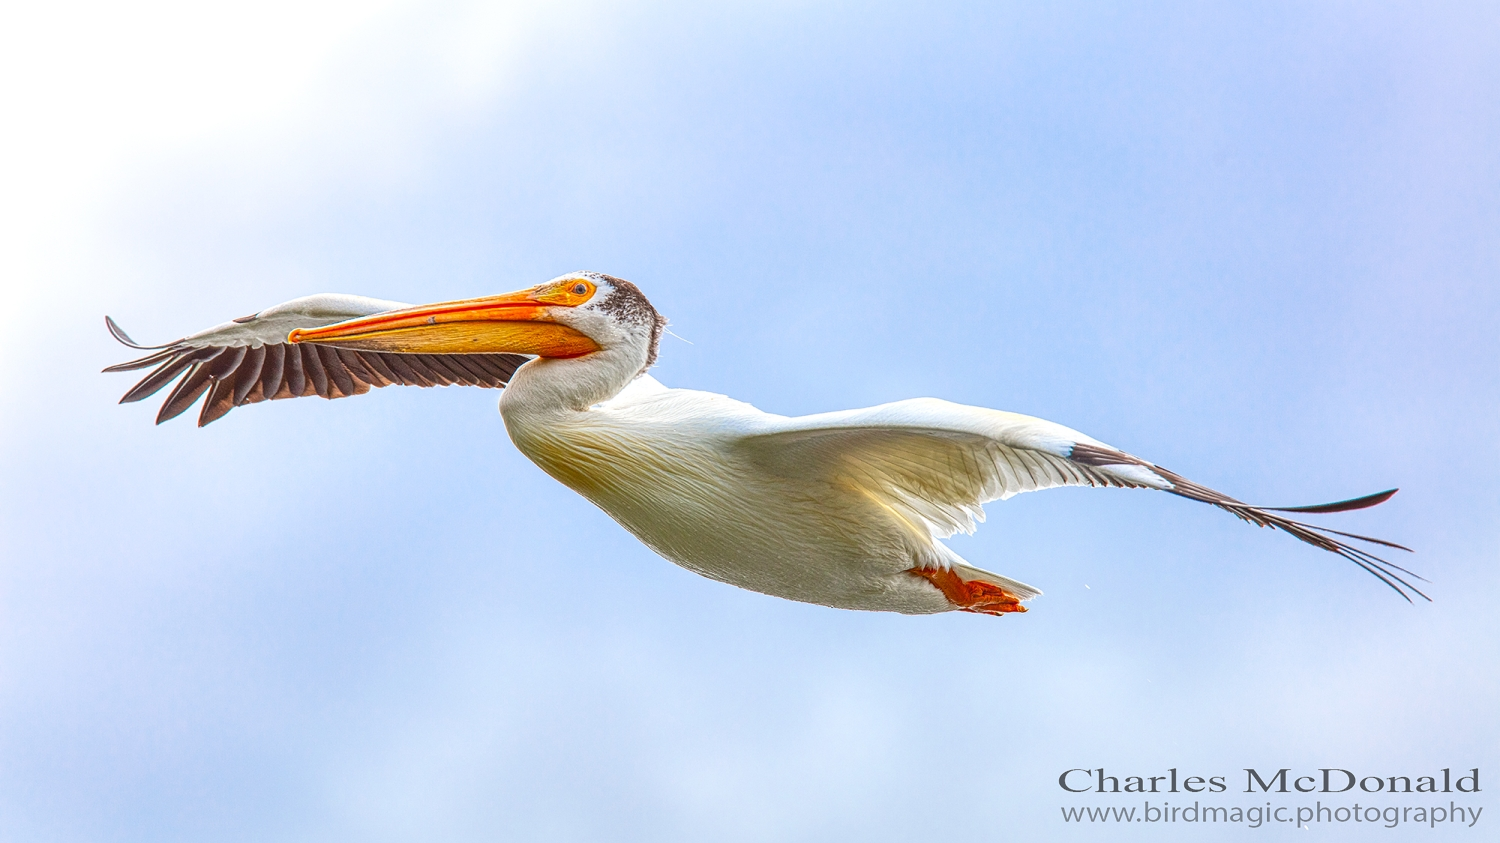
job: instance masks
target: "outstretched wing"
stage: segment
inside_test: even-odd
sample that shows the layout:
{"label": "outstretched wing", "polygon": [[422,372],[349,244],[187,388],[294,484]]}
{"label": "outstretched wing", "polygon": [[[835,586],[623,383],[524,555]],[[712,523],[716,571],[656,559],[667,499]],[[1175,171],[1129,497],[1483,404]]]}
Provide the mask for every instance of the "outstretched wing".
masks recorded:
{"label": "outstretched wing", "polygon": [[924,527],[938,538],[973,529],[984,517],[982,504],[1029,491],[1060,486],[1107,486],[1156,489],[1219,507],[1250,523],[1283,531],[1307,543],[1349,559],[1410,600],[1410,594],[1427,597],[1402,576],[1421,577],[1340,539],[1350,539],[1407,551],[1397,544],[1302,523],[1279,513],[1330,513],[1365,508],[1386,501],[1396,490],[1335,503],[1303,507],[1250,506],[1064,426],[1033,417],[951,403],[936,399],[913,399],[872,408],[777,420],[739,440],[748,455],[766,470],[790,477],[830,481],[858,489],[913,525]]}
{"label": "outstretched wing", "polygon": [[177,382],[155,418],[158,424],[181,414],[206,394],[198,420],[199,427],[215,421],[237,406],[268,400],[315,395],[330,399],[362,394],[373,388],[396,384],[421,386],[462,385],[501,388],[528,357],[511,354],[415,354],[345,349],[310,343],[290,344],[285,340],[292,329],[310,329],[407,306],[403,303],[340,294],[323,294],[296,299],[161,346],[138,345],[108,316],[106,324],[115,339],[132,348],[155,352],[144,357],[103,369],[109,373],[156,367],[121,398],[121,403],[140,401]]}

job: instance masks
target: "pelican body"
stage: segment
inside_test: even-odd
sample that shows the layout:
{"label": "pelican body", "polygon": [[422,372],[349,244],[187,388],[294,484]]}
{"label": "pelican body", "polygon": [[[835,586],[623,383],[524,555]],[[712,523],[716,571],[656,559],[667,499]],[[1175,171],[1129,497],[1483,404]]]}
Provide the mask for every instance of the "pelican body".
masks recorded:
{"label": "pelican body", "polygon": [[[177,381],[157,416],[160,424],[204,398],[198,424],[209,424],[239,405],[306,395],[339,398],[394,384],[504,387],[498,406],[513,444],[549,475],[591,501],[656,553],[697,574],[761,593],[838,608],[922,614],[961,610],[995,615],[1027,611],[1022,603],[1040,594],[1034,586],[970,565],[941,541],[983,519],[982,504],[1027,491],[1066,485],[1155,489],[1217,506],[1251,523],[1279,530],[1358,564],[1407,599],[1425,595],[1408,581],[1412,573],[1344,540],[1349,539],[1405,550],[1396,544],[1308,525],[1281,512],[1335,512],[1372,506],[1389,498],[1395,490],[1326,505],[1276,508],[1246,505],[1069,428],[1037,418],[927,398],[797,418],[774,415],[722,395],[665,387],[649,375],[666,322],[634,284],[600,273],[578,271],[512,294],[419,306],[329,293],[298,299],[149,350],[155,353],[105,371],[156,368],[121,399],[136,402]],[[106,320],[117,340],[140,349],[116,324]]]}

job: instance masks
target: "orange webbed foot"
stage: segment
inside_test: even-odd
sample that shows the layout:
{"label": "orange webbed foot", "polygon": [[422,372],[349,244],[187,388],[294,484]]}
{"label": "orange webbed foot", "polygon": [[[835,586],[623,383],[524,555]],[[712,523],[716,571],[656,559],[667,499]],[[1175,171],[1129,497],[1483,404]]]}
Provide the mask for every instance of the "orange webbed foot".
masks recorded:
{"label": "orange webbed foot", "polygon": [[964,611],[993,615],[1028,611],[1020,602],[1019,597],[993,584],[976,580],[965,580],[952,570],[911,569],[910,573],[928,580],[941,591],[953,605]]}

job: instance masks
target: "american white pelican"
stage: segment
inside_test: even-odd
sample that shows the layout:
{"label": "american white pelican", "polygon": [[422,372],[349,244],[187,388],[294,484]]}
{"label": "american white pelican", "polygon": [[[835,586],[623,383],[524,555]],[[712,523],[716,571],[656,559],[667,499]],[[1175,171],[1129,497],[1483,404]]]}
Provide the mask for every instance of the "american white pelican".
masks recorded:
{"label": "american white pelican", "polygon": [[865,409],[791,418],[767,413],[722,395],[665,387],[649,375],[666,322],[633,283],[599,273],[579,272],[512,294],[419,306],[345,295],[320,295],[297,299],[161,346],[138,346],[110,319],[107,326],[120,342],[155,353],[104,371],[156,368],[122,398],[122,403],[144,399],[180,377],[157,416],[158,423],[177,416],[206,394],[198,425],[208,424],[240,405],[296,396],[346,397],[391,384],[504,387],[499,410],[513,443],[547,473],[591,501],[662,557],[704,576],[770,595],[841,608],[920,614],[959,610],[991,614],[1026,611],[1020,603],[1041,593],[1030,585],[972,566],[940,541],[983,518],[982,504],[1026,491],[1069,485],[1148,488],[1211,504],[1255,525],[1271,527],[1352,561],[1407,598],[1423,594],[1405,578],[1417,576],[1341,539],[1352,539],[1395,548],[1391,543],[1304,524],[1277,513],[1328,513],[1374,506],[1396,490],[1326,505],[1280,508],[1249,506],[1069,428],[1037,418],[921,397]]}

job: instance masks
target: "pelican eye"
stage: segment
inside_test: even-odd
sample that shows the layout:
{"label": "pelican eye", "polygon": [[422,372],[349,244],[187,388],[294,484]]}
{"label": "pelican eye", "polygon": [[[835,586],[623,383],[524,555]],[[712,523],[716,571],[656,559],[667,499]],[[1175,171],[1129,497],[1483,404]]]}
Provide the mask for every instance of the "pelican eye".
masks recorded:
{"label": "pelican eye", "polygon": [[586,285],[582,283],[577,283],[572,289],[573,294],[584,295],[588,290]]}

